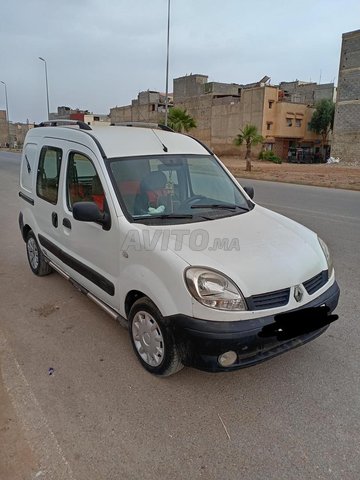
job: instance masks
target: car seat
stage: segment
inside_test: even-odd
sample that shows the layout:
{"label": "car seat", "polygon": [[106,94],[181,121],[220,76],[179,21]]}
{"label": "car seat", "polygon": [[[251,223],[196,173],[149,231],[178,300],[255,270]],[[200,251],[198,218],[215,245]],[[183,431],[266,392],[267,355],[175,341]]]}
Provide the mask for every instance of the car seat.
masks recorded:
{"label": "car seat", "polygon": [[161,204],[160,202],[166,197],[168,193],[166,189],[167,177],[163,172],[159,171],[153,171],[144,177],[140,183],[140,190],[138,195],[136,196],[134,204],[134,214],[141,214],[148,213],[149,207],[157,208]]}
{"label": "car seat", "polygon": [[92,182],[92,192],[91,190],[92,198],[93,202],[98,206],[99,210],[103,212],[104,210],[104,203],[105,197],[102,185],[101,184],[99,177],[97,175],[93,177]]}

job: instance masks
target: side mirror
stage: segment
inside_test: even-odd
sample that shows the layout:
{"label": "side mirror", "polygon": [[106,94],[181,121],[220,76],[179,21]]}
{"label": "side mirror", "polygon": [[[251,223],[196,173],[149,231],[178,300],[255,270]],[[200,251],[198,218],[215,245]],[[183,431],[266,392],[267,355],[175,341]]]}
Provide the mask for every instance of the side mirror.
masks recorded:
{"label": "side mirror", "polygon": [[73,217],[75,220],[89,222],[94,222],[98,223],[102,225],[104,230],[109,230],[111,225],[111,221],[109,213],[102,213],[94,202],[77,202],[73,204]]}
{"label": "side mirror", "polygon": [[244,186],[243,188],[249,197],[252,199],[254,198],[254,188],[251,186]]}

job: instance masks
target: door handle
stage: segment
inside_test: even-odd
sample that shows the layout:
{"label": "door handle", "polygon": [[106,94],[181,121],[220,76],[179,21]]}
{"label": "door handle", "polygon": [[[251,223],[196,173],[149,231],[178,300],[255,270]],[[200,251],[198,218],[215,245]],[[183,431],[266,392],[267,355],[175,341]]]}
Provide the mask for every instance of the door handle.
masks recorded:
{"label": "door handle", "polygon": [[62,223],[64,227],[69,228],[67,229],[71,229],[72,228],[70,220],[68,218],[64,218]]}
{"label": "door handle", "polygon": [[52,220],[52,223],[55,228],[59,227],[58,226],[58,216],[56,212],[52,212],[51,216]]}

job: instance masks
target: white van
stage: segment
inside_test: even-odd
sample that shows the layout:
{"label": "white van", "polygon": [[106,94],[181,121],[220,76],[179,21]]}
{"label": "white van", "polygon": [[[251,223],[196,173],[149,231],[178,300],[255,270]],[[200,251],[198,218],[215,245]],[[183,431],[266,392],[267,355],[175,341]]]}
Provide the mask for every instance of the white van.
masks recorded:
{"label": "white van", "polygon": [[329,251],[325,243],[313,232],[291,220],[257,205],[252,199],[253,191],[242,187],[210,150],[196,139],[170,131],[165,127],[105,126],[92,128],[81,122],[47,122],[27,133],[22,156],[19,195],[22,201],[19,223],[31,269],[37,275],[46,275],[55,269],[112,316],[127,324],[135,353],[144,368],[156,375],[170,375],[186,365],[209,371],[228,371],[256,364],[318,337],[337,316],[331,314],[338,302],[339,292]]}

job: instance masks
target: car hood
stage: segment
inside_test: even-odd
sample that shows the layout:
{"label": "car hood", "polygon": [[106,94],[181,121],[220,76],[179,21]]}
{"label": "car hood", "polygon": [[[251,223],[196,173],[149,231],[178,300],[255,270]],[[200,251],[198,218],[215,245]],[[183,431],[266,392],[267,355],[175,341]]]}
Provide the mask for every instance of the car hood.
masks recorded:
{"label": "car hood", "polygon": [[[318,241],[315,233],[303,226],[281,215],[257,205],[247,213],[214,220],[177,226],[172,225],[168,248],[178,255],[189,265],[208,267],[224,273],[236,283],[246,297],[252,295],[273,291],[302,283],[327,268],[326,260]],[[183,232],[181,246],[174,233],[179,231]],[[228,248],[224,248],[224,238],[228,243]]]}

